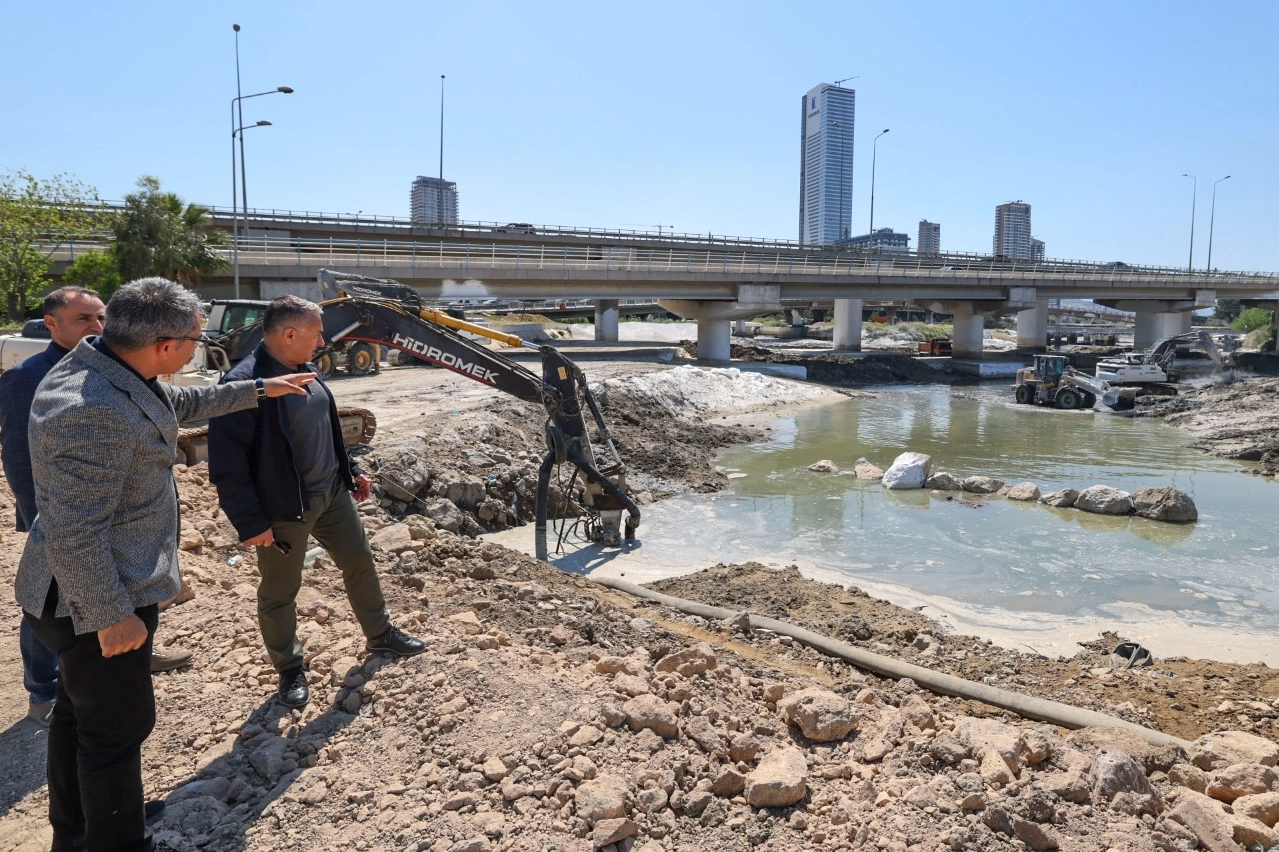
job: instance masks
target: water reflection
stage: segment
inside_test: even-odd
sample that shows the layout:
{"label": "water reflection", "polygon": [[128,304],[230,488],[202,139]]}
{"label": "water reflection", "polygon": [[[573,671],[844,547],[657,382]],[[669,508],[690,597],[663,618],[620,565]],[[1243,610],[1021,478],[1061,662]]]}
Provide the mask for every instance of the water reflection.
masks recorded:
{"label": "water reflection", "polygon": [[[723,556],[732,560],[736,552],[802,559],[849,576],[882,580],[979,606],[1058,615],[1112,613],[1131,605],[1172,612],[1199,623],[1226,625],[1245,619],[1250,628],[1279,628],[1279,569],[1270,540],[1272,483],[1238,473],[1240,462],[1214,459],[1185,448],[1186,436],[1157,422],[1014,405],[1003,385],[956,390],[941,387],[896,389],[804,412],[778,425],[768,443],[726,451],[719,463],[746,476],[732,481],[730,493],[689,499],[711,507],[709,526],[699,535],[727,542]],[[1164,524],[1140,518],[1106,516],[976,495],[937,498],[922,490],[890,491],[847,475],[814,474],[805,468],[826,457],[850,472],[859,456],[885,468],[903,451],[927,452],[938,468],[960,477],[984,473],[1011,483],[1033,481],[1043,492],[1105,484],[1126,490],[1173,485],[1192,495],[1201,519],[1193,525]],[[675,501],[654,508],[686,517],[690,509]]]}

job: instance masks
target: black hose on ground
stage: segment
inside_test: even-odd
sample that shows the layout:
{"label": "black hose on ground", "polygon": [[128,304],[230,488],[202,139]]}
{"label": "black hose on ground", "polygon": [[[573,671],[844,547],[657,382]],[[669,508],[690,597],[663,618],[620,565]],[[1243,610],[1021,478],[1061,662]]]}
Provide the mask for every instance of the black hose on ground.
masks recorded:
{"label": "black hose on ground", "polygon": [[[909,678],[922,687],[934,692],[978,701],[1015,712],[1025,718],[1044,721],[1066,728],[1107,727],[1125,730],[1158,747],[1171,744],[1189,748],[1190,742],[1136,724],[1117,717],[968,680],[870,652],[788,623],[750,613],[750,626],[790,637],[827,654],[842,659],[861,669],[892,678]],[[638,597],[654,601],[686,613],[717,621],[739,617],[740,612],[665,595],[630,582],[606,577],[589,577],[594,583]]]}

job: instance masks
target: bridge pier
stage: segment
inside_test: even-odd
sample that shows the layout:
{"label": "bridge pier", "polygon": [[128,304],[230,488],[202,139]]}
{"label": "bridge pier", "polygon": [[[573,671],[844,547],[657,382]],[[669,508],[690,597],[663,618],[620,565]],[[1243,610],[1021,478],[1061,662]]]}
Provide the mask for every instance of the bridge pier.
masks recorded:
{"label": "bridge pier", "polygon": [[1164,333],[1164,337],[1174,336],[1189,332],[1192,328],[1194,315],[1193,311],[1184,311],[1164,314],[1165,326]]}
{"label": "bridge pier", "polygon": [[665,310],[678,316],[696,320],[698,324],[698,337],[697,348],[699,361],[731,361],[731,320],[775,312],[781,310],[779,285],[742,283],[737,286],[737,301],[716,300],[662,299],[658,302]]}
{"label": "bridge pier", "polygon": [[[1040,302],[1035,288],[1022,286],[1010,286],[1006,298],[999,300],[972,300],[946,299],[927,302],[924,306],[931,311],[950,314],[952,318],[952,355],[958,358],[981,359],[983,355],[984,317],[988,315],[1006,315],[1010,313],[1037,313]],[[1046,318],[1043,334],[1046,338]],[[1045,342],[1041,339],[1038,345],[1042,347]]]}
{"label": "bridge pier", "polygon": [[984,315],[970,312],[966,316],[956,313],[952,314],[953,331],[952,336],[952,357],[969,358],[981,358],[983,354]]}
{"label": "bridge pier", "polygon": [[1017,314],[1016,337],[1016,345],[1018,349],[1024,349],[1043,350],[1046,345],[1048,318],[1048,298],[1041,297],[1036,300],[1036,306],[1029,310],[1022,311]]}
{"label": "bridge pier", "polygon": [[862,321],[863,299],[835,299],[833,311],[834,328],[833,333],[833,349],[858,352],[862,349]]}
{"label": "bridge pier", "polygon": [[595,299],[595,341],[615,342],[619,341],[619,299]]}
{"label": "bridge pier", "polygon": [[1161,339],[1188,331],[1193,320],[1193,311],[1213,307],[1216,302],[1216,290],[1192,290],[1192,298],[1175,300],[1159,299],[1094,299],[1097,303],[1116,310],[1128,311],[1135,313],[1133,349],[1138,350],[1148,349]]}
{"label": "bridge pier", "polygon": [[1133,347],[1135,352],[1150,348],[1161,338],[1164,326],[1162,313],[1151,310],[1140,310],[1135,313]]}

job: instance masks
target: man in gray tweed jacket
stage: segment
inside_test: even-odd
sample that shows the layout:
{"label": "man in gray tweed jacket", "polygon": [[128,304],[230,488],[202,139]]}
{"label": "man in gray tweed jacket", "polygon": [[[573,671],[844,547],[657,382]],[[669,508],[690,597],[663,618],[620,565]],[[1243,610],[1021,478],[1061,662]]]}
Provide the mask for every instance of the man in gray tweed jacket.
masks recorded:
{"label": "man in gray tweed jacket", "polygon": [[16,594],[25,618],[39,640],[57,655],[61,673],[49,735],[47,766],[54,851],[80,849],[140,852],[154,848],[144,823],[141,746],[155,723],[155,702],[150,673],[151,646],[160,602],[174,596],[179,588],[177,557],[179,509],[172,473],[179,421],[199,420],[255,406],[261,398],[304,392],[312,373],[209,387],[177,389],[157,382],[156,376],[180,371],[201,341],[202,309],[194,293],[164,278],[146,278],[124,285],[107,304],[104,335],[81,343],[49,371],[36,393],[28,426],[37,512],[17,573]]}

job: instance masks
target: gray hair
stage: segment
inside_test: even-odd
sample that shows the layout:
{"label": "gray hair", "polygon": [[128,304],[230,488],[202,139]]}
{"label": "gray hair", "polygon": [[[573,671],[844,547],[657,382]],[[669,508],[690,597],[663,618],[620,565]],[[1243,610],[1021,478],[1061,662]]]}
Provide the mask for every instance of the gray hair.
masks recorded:
{"label": "gray hair", "polygon": [[263,333],[269,333],[280,327],[286,327],[291,323],[322,315],[322,309],[318,304],[292,294],[285,294],[274,299],[265,310],[263,317]]}
{"label": "gray hair", "polygon": [[103,335],[104,342],[113,349],[127,352],[136,351],[152,345],[164,338],[189,336],[197,322],[204,319],[204,311],[196,294],[177,283],[162,277],[149,277],[131,281],[120,288],[107,303]]}

